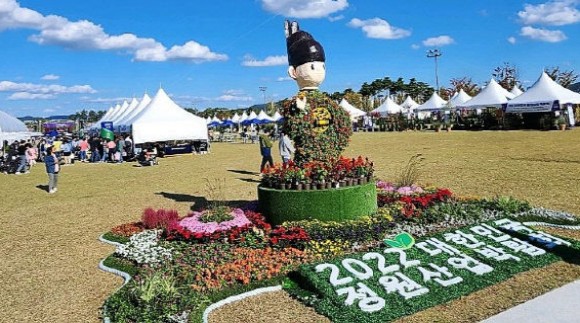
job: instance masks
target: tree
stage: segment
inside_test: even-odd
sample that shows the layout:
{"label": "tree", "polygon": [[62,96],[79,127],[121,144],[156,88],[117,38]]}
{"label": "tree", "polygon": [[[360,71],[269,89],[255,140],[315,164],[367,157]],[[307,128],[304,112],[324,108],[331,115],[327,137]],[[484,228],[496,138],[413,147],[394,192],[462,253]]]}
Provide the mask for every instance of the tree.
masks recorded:
{"label": "tree", "polygon": [[520,84],[518,71],[516,66],[509,63],[505,62],[503,66],[499,66],[494,69],[492,76],[504,89],[511,90],[515,86]]}
{"label": "tree", "polygon": [[546,69],[546,73],[555,81],[562,86],[567,88],[578,80],[579,75],[574,72],[574,70],[566,71],[560,71],[560,67],[553,67]]}
{"label": "tree", "polygon": [[480,91],[480,89],[478,85],[473,82],[471,78],[465,77],[461,78],[452,78],[450,81],[451,87],[449,90],[453,93],[457,93],[461,90],[462,90],[467,94],[471,96],[473,96],[477,95]]}

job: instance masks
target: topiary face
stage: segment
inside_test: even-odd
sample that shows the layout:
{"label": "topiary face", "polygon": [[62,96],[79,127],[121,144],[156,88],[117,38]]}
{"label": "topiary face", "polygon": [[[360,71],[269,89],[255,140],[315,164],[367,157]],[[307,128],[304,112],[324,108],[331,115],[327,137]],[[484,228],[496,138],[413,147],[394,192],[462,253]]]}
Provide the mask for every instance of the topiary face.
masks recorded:
{"label": "topiary face", "polygon": [[318,161],[331,165],[332,160],[337,160],[348,144],[350,135],[352,134],[350,119],[346,111],[333,101],[322,93],[316,90],[310,91],[302,91],[288,104],[284,108],[284,130],[293,141],[296,149],[295,156],[295,161],[298,166],[302,166],[305,162]]}

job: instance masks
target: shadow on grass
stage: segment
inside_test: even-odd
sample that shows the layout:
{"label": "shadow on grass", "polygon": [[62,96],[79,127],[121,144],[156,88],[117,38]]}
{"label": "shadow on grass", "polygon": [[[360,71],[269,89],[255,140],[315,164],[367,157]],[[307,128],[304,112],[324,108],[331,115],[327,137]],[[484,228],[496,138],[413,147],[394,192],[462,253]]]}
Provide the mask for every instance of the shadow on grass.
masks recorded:
{"label": "shadow on grass", "polygon": [[239,178],[237,179],[245,182],[254,183],[261,183],[261,181],[256,179],[246,178]]}
{"label": "shadow on grass", "polygon": [[227,171],[231,172],[244,175],[259,175],[259,173],[258,172],[254,172],[242,170],[234,170],[230,169]]}
{"label": "shadow on grass", "polygon": [[531,244],[557,256],[561,258],[565,262],[575,265],[580,265],[580,250],[572,246],[560,245],[554,247],[548,250],[543,243],[539,241],[535,240],[530,240],[528,236],[519,232],[504,229],[500,228],[500,230],[514,237],[523,241],[526,241]]}
{"label": "shadow on grass", "polygon": [[49,186],[48,185],[44,185],[40,184],[35,187],[46,192],[50,191],[49,190]]}
{"label": "shadow on grass", "polygon": [[224,205],[233,208],[240,208],[246,205],[250,201],[244,200],[226,201],[215,203],[217,202],[207,200],[204,196],[197,196],[186,194],[173,193],[165,192],[159,192],[154,194],[163,196],[164,198],[171,199],[177,202],[190,202],[194,204],[189,208],[193,211],[199,211],[204,210],[211,206],[211,205],[218,204]]}

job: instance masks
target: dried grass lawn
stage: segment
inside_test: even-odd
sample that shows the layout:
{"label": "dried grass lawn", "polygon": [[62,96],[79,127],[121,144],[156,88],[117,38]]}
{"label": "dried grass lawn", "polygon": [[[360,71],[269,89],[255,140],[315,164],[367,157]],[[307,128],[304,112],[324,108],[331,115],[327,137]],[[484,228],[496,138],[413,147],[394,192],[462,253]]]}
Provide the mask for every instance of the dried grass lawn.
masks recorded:
{"label": "dried grass lawn", "polygon": [[[176,209],[182,214],[207,202],[203,178],[226,178],[225,192],[231,202],[256,199],[257,172],[260,159],[257,145],[217,143],[209,155],[164,158],[158,167],[137,168],[132,165],[80,164],[63,168],[59,181],[59,192],[50,196],[38,185],[46,185],[47,177],[42,165],[36,165],[28,176],[0,175],[0,322],[96,322],[103,300],[121,285],[121,279],[97,270],[97,263],[112,252],[113,248],[98,242],[98,236],[117,224],[137,220],[145,207]],[[509,195],[529,201],[533,204],[580,214],[580,130],[560,132],[517,131],[511,132],[391,133],[356,133],[345,155],[350,156],[366,155],[375,160],[378,178],[394,180],[401,166],[414,154],[421,153],[425,158],[421,182],[450,188],[457,194],[475,196]],[[265,308],[262,313],[291,313],[294,318],[302,312],[304,322],[324,320],[288,298],[270,296],[247,302],[238,312],[260,315],[252,308]],[[544,291],[580,277],[579,268],[561,264],[557,267],[525,273],[536,286],[545,286]],[[413,320],[469,320],[475,303],[457,301],[417,314]],[[486,317],[533,296],[511,297],[514,286],[508,283],[495,287],[493,301],[487,302],[484,310],[478,310],[477,319]],[[226,322],[237,319],[227,315],[227,306],[223,313],[215,312],[215,322]],[[291,317],[276,315],[276,319],[253,317],[259,321],[278,322],[291,321]],[[491,293],[479,293],[474,300],[490,298]]]}

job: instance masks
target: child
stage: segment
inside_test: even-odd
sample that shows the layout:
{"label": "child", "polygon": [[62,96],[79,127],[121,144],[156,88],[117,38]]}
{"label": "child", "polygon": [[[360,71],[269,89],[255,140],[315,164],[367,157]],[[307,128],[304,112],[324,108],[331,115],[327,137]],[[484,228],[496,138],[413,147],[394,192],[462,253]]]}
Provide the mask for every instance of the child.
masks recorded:
{"label": "child", "polygon": [[49,178],[48,191],[51,194],[55,193],[57,190],[58,175],[59,169],[59,164],[58,159],[53,152],[53,147],[48,147],[46,150],[46,155],[45,160],[46,170]]}

